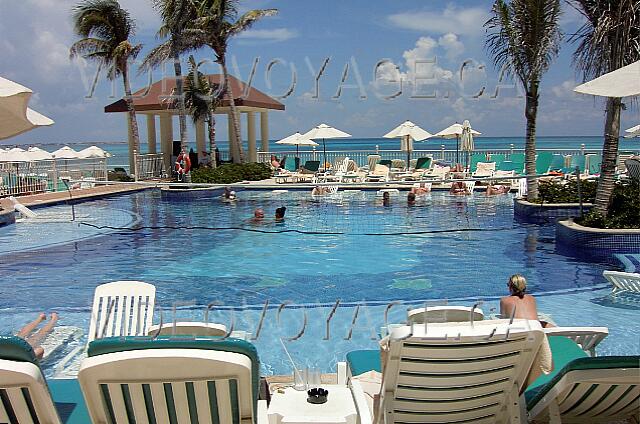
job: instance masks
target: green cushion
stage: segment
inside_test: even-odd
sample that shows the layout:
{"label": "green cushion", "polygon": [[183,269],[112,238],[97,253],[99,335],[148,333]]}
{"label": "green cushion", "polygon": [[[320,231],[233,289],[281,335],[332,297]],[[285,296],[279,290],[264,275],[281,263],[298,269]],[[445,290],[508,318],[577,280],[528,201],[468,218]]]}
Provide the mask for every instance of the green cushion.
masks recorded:
{"label": "green cushion", "polygon": [[554,365],[554,370],[548,375],[542,375],[533,382],[526,390],[525,395],[528,410],[532,409],[564,375],[572,371],[592,369],[635,368],[639,368],[640,356],[616,357],[603,357],[591,358],[571,340],[565,337],[557,336],[550,336],[549,340],[552,352]]}
{"label": "green cushion", "polygon": [[430,157],[419,157],[416,162],[415,169],[429,169],[431,166],[432,158]]}
{"label": "green cushion", "polygon": [[218,337],[189,337],[163,336],[156,338],[142,336],[140,337],[130,336],[132,337],[113,337],[98,339],[91,342],[88,347],[87,356],[91,357],[106,354],[127,351],[151,349],[197,349],[223,351],[242,354],[246,356],[251,360],[252,366],[252,389],[254,396],[254,411],[257,411],[257,403],[259,391],[259,360],[257,350],[253,344],[244,340],[231,338],[221,339]]}
{"label": "green cushion", "polygon": [[49,389],[56,408],[61,419],[64,424],[85,424],[91,422],[78,381],[75,379],[63,379],[59,380],[48,380]]}
{"label": "green cushion", "polygon": [[28,362],[37,364],[37,359],[32,347],[22,338],[15,336],[0,336],[0,359],[23,362]]}
{"label": "green cushion", "polygon": [[380,356],[380,350],[357,350],[347,353],[346,358],[349,367],[353,376],[356,376],[372,370],[382,372]]}

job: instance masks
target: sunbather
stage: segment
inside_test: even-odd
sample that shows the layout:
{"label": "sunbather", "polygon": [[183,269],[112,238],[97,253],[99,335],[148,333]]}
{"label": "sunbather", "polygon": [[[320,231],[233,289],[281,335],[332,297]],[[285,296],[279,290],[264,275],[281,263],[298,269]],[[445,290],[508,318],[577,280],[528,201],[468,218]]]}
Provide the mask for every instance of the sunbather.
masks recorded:
{"label": "sunbather", "polygon": [[315,186],[317,187],[314,187],[311,193],[312,196],[319,196],[323,195],[328,194],[328,189],[325,187],[319,186]]}
{"label": "sunbather", "polygon": [[[469,191],[463,181],[456,181],[452,183],[450,190],[450,194],[455,195],[466,195],[470,194]],[[462,179],[464,175],[460,174],[455,174],[453,179]]]}
{"label": "sunbather", "polygon": [[270,160],[271,166],[275,169],[279,169],[280,167],[280,163],[275,155],[271,155],[271,162]]}
{"label": "sunbather", "polygon": [[416,194],[414,195],[418,196],[424,195],[430,192],[431,190],[429,186],[427,186],[427,183],[419,183],[418,187],[415,186],[411,188],[411,193]]}
{"label": "sunbather", "polygon": [[486,191],[486,195],[492,195],[507,194],[509,193],[511,188],[509,186],[505,185],[490,185],[492,184],[488,185]]}
{"label": "sunbather", "polygon": [[49,334],[51,333],[58,320],[58,316],[57,313],[53,312],[48,323],[41,328],[40,330],[36,331],[37,327],[44,321],[46,320],[46,313],[40,313],[38,318],[23,327],[16,335],[26,340],[33,348],[35,354],[38,359],[42,359],[45,350],[40,346],[40,342]]}
{"label": "sunbather", "polygon": [[[512,316],[523,319],[538,320],[538,313],[535,299],[532,295],[526,294],[527,284],[525,277],[519,274],[515,274],[510,277],[507,284],[510,294],[509,296],[502,297],[500,301],[500,313],[503,318],[507,318]],[[554,327],[554,325],[545,321],[540,321],[542,327]]]}

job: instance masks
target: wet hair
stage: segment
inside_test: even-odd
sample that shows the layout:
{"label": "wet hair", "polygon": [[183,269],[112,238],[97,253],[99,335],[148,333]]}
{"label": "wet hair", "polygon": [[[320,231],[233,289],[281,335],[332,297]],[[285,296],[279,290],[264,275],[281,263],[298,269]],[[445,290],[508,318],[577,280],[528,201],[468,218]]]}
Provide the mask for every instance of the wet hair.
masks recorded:
{"label": "wet hair", "polygon": [[508,284],[512,294],[517,296],[521,299],[523,298],[526,292],[527,284],[525,277],[519,274],[513,274],[509,279]]}
{"label": "wet hair", "polygon": [[386,198],[388,199],[390,197],[390,193],[386,191],[384,193],[383,191],[383,196],[381,197]]}
{"label": "wet hair", "polygon": [[415,202],[416,198],[416,197],[415,193],[410,192],[407,196],[407,200],[410,202]]}
{"label": "wet hair", "polygon": [[277,219],[281,219],[284,218],[286,210],[286,207],[283,206],[278,208],[275,211],[275,216]]}

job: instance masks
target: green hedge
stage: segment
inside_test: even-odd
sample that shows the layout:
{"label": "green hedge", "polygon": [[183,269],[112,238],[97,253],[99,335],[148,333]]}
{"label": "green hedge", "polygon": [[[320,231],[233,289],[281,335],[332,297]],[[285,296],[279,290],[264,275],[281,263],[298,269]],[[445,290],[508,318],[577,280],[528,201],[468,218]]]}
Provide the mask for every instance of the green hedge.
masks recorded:
{"label": "green hedge", "polygon": [[640,181],[636,180],[626,184],[617,184],[613,191],[607,217],[606,218],[594,211],[589,212],[583,219],[575,219],[581,225],[595,228],[612,229],[640,229]]}
{"label": "green hedge", "polygon": [[[545,204],[550,203],[579,203],[577,180],[571,180],[562,182],[553,180],[554,181],[541,181],[539,185],[539,195],[538,199],[532,202]],[[597,186],[597,181],[582,180],[581,185],[582,199],[583,203],[594,203]]]}
{"label": "green hedge", "polygon": [[191,179],[193,183],[200,184],[206,183],[213,184],[227,184],[245,181],[257,181],[267,179],[271,177],[271,170],[267,165],[259,163],[249,163],[245,164],[228,164],[222,165],[214,169],[213,168],[201,167],[191,171]]}

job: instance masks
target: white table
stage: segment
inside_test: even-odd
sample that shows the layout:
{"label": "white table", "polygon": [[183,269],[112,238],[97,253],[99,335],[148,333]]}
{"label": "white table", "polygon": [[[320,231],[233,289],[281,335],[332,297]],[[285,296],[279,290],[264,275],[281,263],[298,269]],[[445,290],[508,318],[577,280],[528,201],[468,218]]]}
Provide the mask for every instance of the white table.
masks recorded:
{"label": "white table", "polygon": [[344,385],[325,385],[320,386],[329,391],[327,402],[319,405],[307,403],[307,391],[297,391],[290,387],[284,389],[284,393],[274,392],[268,410],[268,424],[301,424],[305,423],[326,424],[358,424],[358,418],[357,411],[350,388]]}

